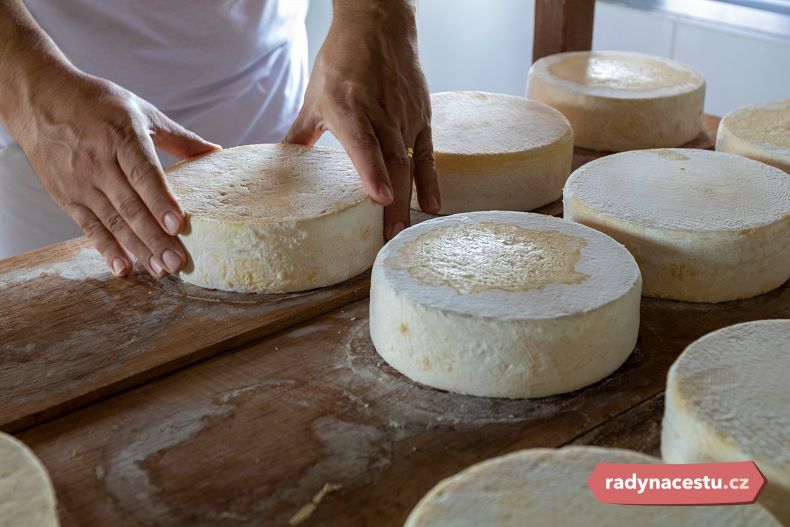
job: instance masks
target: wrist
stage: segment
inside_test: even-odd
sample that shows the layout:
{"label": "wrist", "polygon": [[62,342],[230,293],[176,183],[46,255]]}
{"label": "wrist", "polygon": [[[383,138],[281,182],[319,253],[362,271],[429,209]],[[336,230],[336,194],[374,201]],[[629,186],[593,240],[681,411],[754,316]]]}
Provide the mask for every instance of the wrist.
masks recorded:
{"label": "wrist", "polygon": [[393,27],[404,30],[408,33],[416,33],[416,0],[333,0],[333,15],[332,22],[333,26],[350,24],[363,26],[371,28],[386,27]]}
{"label": "wrist", "polygon": [[48,84],[62,88],[62,78],[64,74],[73,73],[77,71],[70,63],[62,58],[32,47],[28,48],[7,49],[0,63],[0,72],[2,72],[0,83],[0,118],[12,134],[19,121],[23,122],[29,117],[34,105],[36,91]]}
{"label": "wrist", "polygon": [[75,70],[49,37],[38,28],[8,18],[0,17],[0,31],[4,36],[0,51],[0,118],[8,125],[10,120],[23,111],[31,97],[32,86],[40,76],[55,70]]}

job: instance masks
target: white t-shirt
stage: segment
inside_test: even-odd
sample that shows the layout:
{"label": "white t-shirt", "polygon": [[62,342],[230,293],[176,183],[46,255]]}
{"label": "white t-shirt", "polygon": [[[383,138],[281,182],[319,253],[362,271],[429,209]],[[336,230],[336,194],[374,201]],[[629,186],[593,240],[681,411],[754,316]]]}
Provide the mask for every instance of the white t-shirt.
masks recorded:
{"label": "white t-shirt", "polygon": [[[32,15],[71,61],[82,70],[110,80],[148,100],[172,119],[209,140],[227,147],[243,144],[280,141],[301,107],[307,79],[307,40],[305,22],[308,0],[202,0],[191,2],[180,0],[24,0]],[[0,259],[80,235],[80,229],[48,196],[12,138],[0,127]]]}
{"label": "white t-shirt", "polygon": [[[148,100],[171,118],[209,140],[227,146],[249,143],[280,141],[300,108],[307,79],[307,39],[305,25],[307,0],[203,0],[192,2],[175,0],[24,0],[32,15],[71,61],[82,70],[110,80]],[[0,129],[0,145],[12,141],[7,133]]]}

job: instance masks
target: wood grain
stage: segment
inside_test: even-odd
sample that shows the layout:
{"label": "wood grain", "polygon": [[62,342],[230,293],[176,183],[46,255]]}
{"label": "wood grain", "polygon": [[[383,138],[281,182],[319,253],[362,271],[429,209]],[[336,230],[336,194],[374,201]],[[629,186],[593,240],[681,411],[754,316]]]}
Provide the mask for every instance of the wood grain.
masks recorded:
{"label": "wood grain", "polygon": [[274,295],[235,294],[202,289],[170,278],[158,282],[139,272],[126,279],[118,279],[106,271],[102,258],[81,238],[5,260],[0,263],[0,354],[3,364],[0,374],[0,430],[9,431],[18,430],[229,349],[362,298],[368,294],[369,280],[367,273],[337,286],[298,294]]}
{"label": "wood grain", "polygon": [[581,51],[590,50],[592,46],[595,0],[536,0],[535,7],[535,17],[533,37],[533,62],[545,56],[568,51]]}
{"label": "wood grain", "polygon": [[374,350],[368,336],[366,300],[360,301],[295,327],[22,433],[19,437],[34,449],[52,474],[60,500],[63,525],[189,525],[196,526],[284,525],[327,484],[341,487],[326,495],[303,526],[400,526],[415,503],[433,484],[477,461],[522,448],[559,446],[576,442],[626,446],[642,444],[653,450],[660,403],[654,398],[664,390],[667,369],[685,346],[702,335],[730,324],[761,318],[790,318],[790,283],[770,293],[748,300],[718,304],[697,304],[643,298],[639,342],[633,354],[617,372],[599,383],[567,395],[520,401],[460,396],[416,385],[384,364]]}
{"label": "wood grain", "polygon": [[659,393],[625,412],[616,416],[592,430],[575,439],[571,444],[600,446],[633,450],[657,457],[661,457],[660,447],[661,429],[664,407],[664,393]]}

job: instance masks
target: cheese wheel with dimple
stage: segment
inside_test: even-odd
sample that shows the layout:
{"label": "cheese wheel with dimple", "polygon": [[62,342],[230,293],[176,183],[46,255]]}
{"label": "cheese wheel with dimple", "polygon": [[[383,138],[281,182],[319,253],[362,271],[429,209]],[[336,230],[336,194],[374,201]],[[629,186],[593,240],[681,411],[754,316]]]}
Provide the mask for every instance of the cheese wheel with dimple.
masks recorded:
{"label": "cheese wheel with dimple", "polygon": [[628,152],[607,156],[586,164],[573,173],[566,184],[563,201],[565,218],[593,227],[608,234],[625,245],[638,261],[644,281],[643,294],[647,296],[695,302],[720,302],[750,297],[775,289],[790,278],[790,175],[773,167],[732,154],[692,149],[658,149]]}
{"label": "cheese wheel with dimple", "polygon": [[705,81],[701,74],[691,67],[673,60],[639,53],[612,51],[583,51],[561,53],[541,58],[532,65],[528,76],[527,97],[541,101],[557,109],[567,117],[573,127],[576,146],[603,151],[622,151],[647,148],[680,146],[694,139],[701,131],[705,90]]}
{"label": "cheese wheel with dimple", "polygon": [[742,461],[754,461],[768,481],[759,500],[786,524],[790,526],[790,384],[787,379],[790,368],[790,320],[762,320],[733,325],[706,335],[688,346],[671,367],[667,382],[661,446],[662,456],[667,463],[696,463]]}
{"label": "cheese wheel with dimple", "polygon": [[372,270],[370,304],[370,335],[377,351],[389,364],[416,382],[449,391],[480,396],[517,398],[536,397],[571,391],[598,381],[618,368],[633,350],[638,334],[641,278],[634,259],[620,244],[595,230],[546,215],[514,212],[475,212],[433,219],[405,230],[388,243],[379,254]]}
{"label": "cheese wheel with dimple", "polygon": [[443,480],[424,496],[409,516],[404,527],[471,527],[486,526],[509,527],[542,526],[584,527],[589,526],[690,527],[710,526],[725,527],[780,527],[779,523],[761,505],[717,506],[640,506],[605,504],[598,502],[586,484],[597,463],[653,464],[661,462],[657,458],[626,450],[583,446],[557,449],[529,449],[491,459],[472,466],[452,477]]}
{"label": "cheese wheel with dimple", "polygon": [[57,514],[55,492],[46,469],[29,448],[11,436],[0,433],[0,527],[57,527],[59,523]]}
{"label": "cheese wheel with dimple", "polygon": [[[432,112],[432,132],[438,180],[441,198],[441,214],[486,210],[503,210],[526,211],[538,208],[560,198],[564,183],[571,171],[573,148],[573,133],[569,123],[561,113],[542,103],[511,95],[480,92],[443,92],[431,94]],[[419,209],[416,192],[411,203],[413,208]]]}
{"label": "cheese wheel with dimple", "polygon": [[716,150],[740,155],[769,164],[790,173],[790,98],[771,102],[751,105],[737,109],[724,116],[719,125],[716,144]]}
{"label": "cheese wheel with dimple", "polygon": [[381,207],[373,203],[363,190],[361,181],[350,160],[344,152],[335,149],[279,144],[275,145],[251,145],[216,151],[176,165],[168,171],[169,182],[187,214],[189,229],[180,239],[190,256],[190,264],[179,275],[184,281],[207,288],[243,292],[276,293],[300,291],[336,284],[357,275],[370,267],[383,242],[383,215]]}

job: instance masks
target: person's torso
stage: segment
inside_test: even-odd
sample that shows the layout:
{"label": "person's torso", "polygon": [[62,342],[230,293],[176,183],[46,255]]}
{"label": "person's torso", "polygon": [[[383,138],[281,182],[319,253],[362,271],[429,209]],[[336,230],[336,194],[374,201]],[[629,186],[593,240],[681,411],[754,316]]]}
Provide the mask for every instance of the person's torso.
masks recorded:
{"label": "person's torso", "polygon": [[114,82],[148,100],[173,119],[211,140],[227,146],[248,142],[274,141],[280,138],[301,104],[306,78],[306,36],[304,23],[308,0],[209,0],[194,2],[175,0],[25,0],[26,5],[35,19],[78,68]]}

